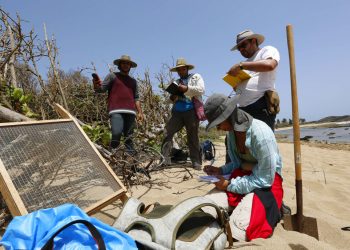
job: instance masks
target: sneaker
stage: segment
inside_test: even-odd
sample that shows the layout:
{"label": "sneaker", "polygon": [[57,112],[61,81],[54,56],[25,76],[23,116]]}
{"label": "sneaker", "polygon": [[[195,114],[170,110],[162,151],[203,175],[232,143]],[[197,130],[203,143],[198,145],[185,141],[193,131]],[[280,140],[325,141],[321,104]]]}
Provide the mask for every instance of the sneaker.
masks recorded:
{"label": "sneaker", "polygon": [[202,170],[202,165],[200,163],[194,162],[193,164],[192,162],[192,167],[196,170]]}

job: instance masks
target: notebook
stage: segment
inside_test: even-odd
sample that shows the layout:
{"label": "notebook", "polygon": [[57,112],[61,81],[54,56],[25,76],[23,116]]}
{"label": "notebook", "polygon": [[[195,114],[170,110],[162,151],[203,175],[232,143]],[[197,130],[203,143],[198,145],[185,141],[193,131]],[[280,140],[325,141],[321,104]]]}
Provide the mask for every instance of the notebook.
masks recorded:
{"label": "notebook", "polygon": [[252,77],[246,72],[247,71],[242,70],[240,71],[239,71],[238,75],[234,76],[227,74],[222,79],[234,88],[240,83],[243,81],[248,79]]}

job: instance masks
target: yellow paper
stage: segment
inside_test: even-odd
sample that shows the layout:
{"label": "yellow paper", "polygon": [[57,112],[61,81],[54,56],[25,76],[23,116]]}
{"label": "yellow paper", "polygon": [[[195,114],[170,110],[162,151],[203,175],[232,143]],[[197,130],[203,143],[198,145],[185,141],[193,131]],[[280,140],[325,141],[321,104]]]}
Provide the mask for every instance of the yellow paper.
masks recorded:
{"label": "yellow paper", "polygon": [[234,88],[240,83],[245,80],[249,79],[251,77],[246,71],[240,70],[242,71],[239,71],[238,75],[234,76],[227,74],[222,79]]}

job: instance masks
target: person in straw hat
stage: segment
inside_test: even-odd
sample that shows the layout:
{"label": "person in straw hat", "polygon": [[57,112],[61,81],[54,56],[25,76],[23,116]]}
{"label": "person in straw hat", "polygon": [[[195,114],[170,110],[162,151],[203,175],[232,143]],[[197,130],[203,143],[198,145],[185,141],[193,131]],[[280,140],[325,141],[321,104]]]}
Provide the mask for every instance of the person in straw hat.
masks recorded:
{"label": "person in straw hat", "polygon": [[[171,95],[169,99],[173,102],[172,115],[166,125],[164,133],[164,138],[162,144],[162,153],[165,158],[165,164],[170,164],[171,160],[170,156],[172,148],[172,140],[174,135],[184,127],[186,128],[188,146],[192,165],[195,169],[200,170],[202,163],[200,152],[199,139],[198,135],[199,121],[195,111],[194,101],[202,102],[202,96],[205,90],[204,81],[200,74],[196,73],[189,74],[189,70],[194,69],[194,65],[188,64],[184,58],[179,58],[176,62],[176,66],[170,69],[171,72],[177,72],[180,78],[176,80],[180,94],[176,95]],[[198,100],[194,100],[195,97]]]}
{"label": "person in straw hat", "polygon": [[[254,118],[250,115],[237,107],[240,96],[228,97],[222,94],[213,94],[207,100],[204,106],[205,114],[208,120],[207,130],[214,128],[228,132],[228,139],[229,153],[231,161],[230,163],[220,167],[209,165],[204,166],[204,170],[207,174],[218,176],[220,180],[215,183],[216,188],[209,192],[206,196],[211,199],[219,205],[227,209],[232,213],[230,217],[230,223],[234,239],[242,241],[251,240],[255,238],[266,238],[272,235],[274,228],[280,219],[280,209],[282,204],[283,192],[281,172],[282,168],[282,161],[273,131],[268,127],[266,123]],[[222,175],[229,175],[229,179],[224,179]]]}
{"label": "person in straw hat", "polygon": [[239,105],[241,109],[249,113],[255,118],[264,121],[273,131],[275,122],[276,114],[279,110],[279,100],[276,92],[275,91],[275,84],[278,62],[279,64],[280,56],[278,51],[275,47],[269,46],[259,47],[264,41],[265,37],[250,30],[244,30],[237,35],[236,44],[230,51],[239,51],[240,53],[246,60],[235,64],[229,69],[228,74],[236,76],[240,70],[246,70],[252,77],[237,86],[236,92],[240,94]]}
{"label": "person in straw hat", "polygon": [[124,135],[126,148],[131,152],[134,152],[132,137],[135,124],[135,116],[141,123],[144,119],[139,98],[137,83],[137,81],[129,75],[130,69],[138,66],[128,55],[123,55],[118,59],[114,60],[114,64],[118,66],[119,72],[109,73],[102,82],[98,77],[94,77],[93,80],[94,88],[96,92],[104,92],[108,91],[108,109],[110,120],[112,133],[111,148],[116,149],[119,145],[122,134]]}

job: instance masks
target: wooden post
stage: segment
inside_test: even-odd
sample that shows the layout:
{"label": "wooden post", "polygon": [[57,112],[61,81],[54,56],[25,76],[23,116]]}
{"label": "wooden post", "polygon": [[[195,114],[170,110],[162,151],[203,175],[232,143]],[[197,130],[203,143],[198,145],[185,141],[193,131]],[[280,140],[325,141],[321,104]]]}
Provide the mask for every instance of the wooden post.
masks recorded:
{"label": "wooden post", "polygon": [[287,25],[286,30],[287,28],[287,36],[289,56],[290,66],[291,87],[292,107],[293,130],[294,140],[294,159],[295,163],[296,185],[297,213],[296,212],[297,218],[297,225],[299,228],[302,226],[303,212],[303,206],[302,183],[302,177],[301,158],[300,135],[299,117],[298,106],[297,88],[296,79],[296,73],[294,51],[294,43],[293,30],[291,25]]}

